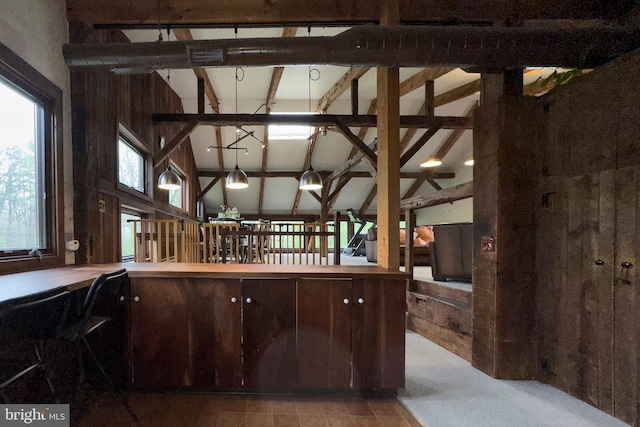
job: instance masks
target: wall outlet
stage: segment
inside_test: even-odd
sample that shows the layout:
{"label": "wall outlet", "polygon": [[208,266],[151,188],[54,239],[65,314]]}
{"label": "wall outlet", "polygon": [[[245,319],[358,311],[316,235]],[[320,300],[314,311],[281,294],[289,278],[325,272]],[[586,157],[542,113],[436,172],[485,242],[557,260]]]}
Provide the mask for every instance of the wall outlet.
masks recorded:
{"label": "wall outlet", "polygon": [[106,213],[106,202],[103,200],[99,200],[99,212],[102,213]]}
{"label": "wall outlet", "polygon": [[486,236],[482,236],[482,243],[481,250],[487,252],[495,252],[495,243],[494,238]]}

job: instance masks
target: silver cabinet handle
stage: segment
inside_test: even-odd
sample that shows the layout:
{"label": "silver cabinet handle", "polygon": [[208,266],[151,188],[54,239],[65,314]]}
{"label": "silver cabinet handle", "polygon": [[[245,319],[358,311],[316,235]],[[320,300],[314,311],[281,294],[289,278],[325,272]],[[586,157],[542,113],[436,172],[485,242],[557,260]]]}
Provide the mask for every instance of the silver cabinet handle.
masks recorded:
{"label": "silver cabinet handle", "polygon": [[135,296],[134,299],[134,301],[138,302],[140,300],[139,296]]}
{"label": "silver cabinet handle", "polygon": [[358,298],[357,302],[360,304],[363,304],[364,303],[364,299],[362,298]]}
{"label": "silver cabinet handle", "polygon": [[252,300],[249,296],[249,298],[245,298],[247,299],[245,300],[247,304],[249,304],[253,301]]}
{"label": "silver cabinet handle", "polygon": [[350,299],[346,298],[343,300],[343,303],[346,304],[344,305],[349,304],[349,300]]}
{"label": "silver cabinet handle", "polygon": [[237,298],[236,297],[232,297],[230,301],[233,303],[237,302]]}

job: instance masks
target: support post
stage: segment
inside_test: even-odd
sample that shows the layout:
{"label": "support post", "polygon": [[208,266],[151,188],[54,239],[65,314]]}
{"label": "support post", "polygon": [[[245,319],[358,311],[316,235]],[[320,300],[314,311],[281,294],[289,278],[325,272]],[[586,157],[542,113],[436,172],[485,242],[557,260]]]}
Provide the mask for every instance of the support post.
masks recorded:
{"label": "support post", "polygon": [[335,210],[334,215],[334,265],[340,265],[341,250],[340,233],[340,212]]}
{"label": "support post", "polygon": [[[400,128],[399,97],[399,71],[398,67],[388,68],[377,68],[377,91],[378,107],[377,124],[378,128],[377,185],[377,213],[378,235],[377,258],[379,266],[391,270],[399,271],[399,258],[400,182],[400,140],[399,136]],[[380,24],[386,26],[399,24],[399,0],[382,0],[380,6],[381,15]]]}

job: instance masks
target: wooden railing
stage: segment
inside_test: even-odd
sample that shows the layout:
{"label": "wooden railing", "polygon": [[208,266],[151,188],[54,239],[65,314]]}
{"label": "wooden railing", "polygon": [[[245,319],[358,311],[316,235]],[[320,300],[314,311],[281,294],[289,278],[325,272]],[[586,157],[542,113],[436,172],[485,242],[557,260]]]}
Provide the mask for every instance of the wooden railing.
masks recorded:
{"label": "wooden railing", "polygon": [[135,244],[134,249],[134,261],[139,262],[200,262],[200,253],[199,222],[184,220],[158,220],[144,219],[142,220],[132,220]]}
{"label": "wooden railing", "polygon": [[134,250],[134,261],[139,262],[184,262],[207,263],[254,263],[277,264],[329,264],[329,252],[328,237],[333,235],[333,226],[321,223],[275,223],[260,221],[239,223],[234,221],[220,221],[209,223],[202,223],[186,220],[131,220],[134,224],[134,236],[137,244]]}

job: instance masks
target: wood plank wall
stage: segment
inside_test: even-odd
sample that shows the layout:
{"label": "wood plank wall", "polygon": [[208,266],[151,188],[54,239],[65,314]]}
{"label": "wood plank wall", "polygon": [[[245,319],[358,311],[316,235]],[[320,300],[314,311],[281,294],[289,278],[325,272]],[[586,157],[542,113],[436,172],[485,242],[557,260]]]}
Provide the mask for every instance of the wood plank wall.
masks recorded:
{"label": "wood plank wall", "polygon": [[[119,122],[136,136],[149,152],[150,158],[159,148],[159,138],[164,135],[168,142],[179,132],[179,128],[171,125],[153,126],[150,115],[155,112],[183,112],[180,98],[157,73],[129,75],[117,75],[102,71],[80,72],[75,71],[71,73],[72,103],[74,194],[75,205],[74,222],[76,236],[81,242],[76,258],[76,263],[99,263],[120,261],[120,207],[124,204],[146,213],[152,219],[158,211],[169,217],[195,218],[196,209],[195,199],[199,186],[191,145],[189,139],[169,157],[185,175],[188,182],[188,205],[185,211],[168,206],[168,192],[156,189],[157,177],[166,169],[168,160],[164,162],[149,175],[148,191],[149,197],[140,196],[118,186],[117,165],[117,147]],[[110,30],[92,30],[73,22],[70,26],[70,39],[72,43],[93,42],[124,42],[129,41],[122,32]],[[102,214],[99,210],[99,201],[104,201],[106,209]]]}
{"label": "wood plank wall", "polygon": [[[477,109],[474,133],[474,155],[476,162],[474,173],[474,220],[473,365],[493,376],[503,378],[523,378],[530,374],[599,408],[632,425],[639,426],[640,356],[640,274],[640,119],[640,76],[636,71],[640,65],[640,54],[632,54],[599,68],[538,99],[502,99]],[[496,236],[495,253],[481,251],[482,236]],[[530,155],[523,169],[521,155]],[[531,233],[532,212],[535,233]]]}
{"label": "wood plank wall", "polygon": [[[638,425],[638,396],[640,379],[638,357],[640,311],[638,294],[640,258],[640,132],[640,78],[636,71],[640,63],[640,54],[623,57],[577,80],[540,101],[535,120],[541,125],[538,187],[542,202],[537,212],[538,234],[536,245],[538,286],[537,291],[537,317],[540,379],[572,394],[633,425]],[[631,268],[622,268],[622,262],[631,262]]]}

